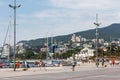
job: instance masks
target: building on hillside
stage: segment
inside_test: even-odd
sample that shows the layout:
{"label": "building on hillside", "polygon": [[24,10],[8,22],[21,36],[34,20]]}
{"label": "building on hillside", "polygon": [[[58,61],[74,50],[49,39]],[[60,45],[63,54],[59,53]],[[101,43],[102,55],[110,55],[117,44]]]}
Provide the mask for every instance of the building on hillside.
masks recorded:
{"label": "building on hillside", "polygon": [[[101,44],[105,43],[104,42],[104,39],[98,39],[98,43]],[[97,39],[92,39],[92,43],[93,41],[95,44],[96,40]]]}
{"label": "building on hillside", "polygon": [[106,40],[104,43],[104,46],[109,46],[110,45]]}
{"label": "building on hillside", "polygon": [[40,51],[45,52],[47,51],[47,47],[44,47],[40,48]]}
{"label": "building on hillside", "polygon": [[99,39],[99,43],[101,44],[104,44],[104,39]]}
{"label": "building on hillside", "polygon": [[64,45],[58,45],[56,49],[56,53],[61,53],[59,54],[65,53],[68,49],[67,44],[62,44]]}
{"label": "building on hillside", "polygon": [[92,48],[93,46],[91,42],[91,44],[89,43],[90,44],[85,43],[84,45],[83,43],[83,47],[85,47]]}
{"label": "building on hillside", "polygon": [[88,40],[85,38],[81,38],[82,43],[83,42],[86,42]]}
{"label": "building on hillside", "polygon": [[82,49],[79,53],[75,55],[75,58],[79,60],[88,59],[90,57],[94,56],[94,49],[91,49],[86,47]]}
{"label": "building on hillside", "polygon": [[29,46],[23,43],[19,43],[16,45],[17,47],[18,52],[16,53],[21,54],[22,54],[26,52],[25,46]]}
{"label": "building on hillside", "polygon": [[81,38],[81,36],[77,36],[74,34],[73,34],[71,39],[72,43],[72,48],[75,48],[80,46]]}
{"label": "building on hillside", "polygon": [[81,41],[81,36],[77,36],[74,34],[73,34],[71,39],[72,43],[80,43]]}

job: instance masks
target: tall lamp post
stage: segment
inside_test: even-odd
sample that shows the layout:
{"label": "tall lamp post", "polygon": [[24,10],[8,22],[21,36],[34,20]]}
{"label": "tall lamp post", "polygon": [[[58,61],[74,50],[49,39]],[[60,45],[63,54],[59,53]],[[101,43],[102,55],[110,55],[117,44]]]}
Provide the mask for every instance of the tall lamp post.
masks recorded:
{"label": "tall lamp post", "polygon": [[16,57],[15,58],[16,51],[16,8],[18,8],[22,5],[16,5],[16,0],[14,0],[14,5],[13,7],[10,3],[9,6],[10,7],[14,9],[14,57],[13,55],[14,59],[14,72],[16,69],[15,65]]}
{"label": "tall lamp post", "polygon": [[112,47],[111,36],[110,39],[110,61],[111,59]]}
{"label": "tall lamp post", "polygon": [[99,64],[98,59],[98,27],[99,27],[101,23],[98,23],[98,14],[96,14],[96,22],[94,22],[94,25],[96,25],[96,49],[95,47],[96,51],[96,66],[98,67]]}
{"label": "tall lamp post", "polygon": [[46,60],[48,60],[48,35],[47,37],[47,45],[46,56]]}

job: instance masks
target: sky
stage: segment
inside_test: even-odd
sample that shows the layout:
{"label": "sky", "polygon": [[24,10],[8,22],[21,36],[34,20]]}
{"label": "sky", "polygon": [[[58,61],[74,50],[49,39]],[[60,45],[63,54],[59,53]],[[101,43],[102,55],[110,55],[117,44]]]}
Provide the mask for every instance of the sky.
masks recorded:
{"label": "sky", "polygon": [[[16,0],[17,5],[21,5],[21,7],[16,9],[17,10],[16,15],[16,40],[17,42],[23,40],[29,40],[33,39],[44,38],[48,36],[50,37],[51,36],[65,35],[81,31],[83,31],[91,29],[95,29],[96,26],[92,23],[94,23],[96,19],[96,14],[98,14],[98,19],[101,24],[99,27],[101,28],[112,24],[113,23],[119,23],[120,21],[120,0]],[[3,45],[8,26],[10,27],[9,32],[9,34],[6,40],[6,43],[13,43],[14,37],[14,26],[13,21],[14,23],[13,9],[8,6],[9,4],[14,5],[14,0],[0,0],[0,46]]]}

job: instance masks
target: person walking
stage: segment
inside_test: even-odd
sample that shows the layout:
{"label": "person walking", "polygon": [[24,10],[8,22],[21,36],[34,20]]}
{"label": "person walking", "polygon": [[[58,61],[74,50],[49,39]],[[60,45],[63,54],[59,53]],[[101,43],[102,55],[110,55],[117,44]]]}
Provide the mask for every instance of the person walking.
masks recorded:
{"label": "person walking", "polygon": [[115,63],[115,59],[113,57],[112,62],[113,67]]}
{"label": "person walking", "polygon": [[99,60],[100,59],[96,58],[96,65],[98,69],[99,64]]}
{"label": "person walking", "polygon": [[104,62],[105,62],[104,58],[102,58],[102,67],[104,67]]}
{"label": "person walking", "polygon": [[22,68],[28,68],[28,64],[27,61],[23,61],[22,64]]}
{"label": "person walking", "polygon": [[25,68],[28,68],[28,64],[26,60],[25,62],[24,65],[25,63]]}
{"label": "person walking", "polygon": [[72,64],[72,71],[75,71],[76,61],[73,61]]}

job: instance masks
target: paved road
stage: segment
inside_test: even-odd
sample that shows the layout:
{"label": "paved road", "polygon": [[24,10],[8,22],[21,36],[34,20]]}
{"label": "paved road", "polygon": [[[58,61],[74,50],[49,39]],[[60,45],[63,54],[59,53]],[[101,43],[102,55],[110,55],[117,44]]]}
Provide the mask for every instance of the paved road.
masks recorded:
{"label": "paved road", "polygon": [[[92,66],[92,67],[85,66],[83,67],[76,67],[76,71],[71,71],[70,67],[59,68],[59,70],[55,69],[57,70],[53,70],[43,71],[40,73],[39,72],[41,71],[37,71],[27,75],[12,76],[6,77],[1,77],[0,80],[120,80],[120,66],[114,67],[100,68],[102,67],[97,68]],[[33,74],[33,73],[37,73],[38,74]],[[42,74],[43,73],[45,74]]]}

